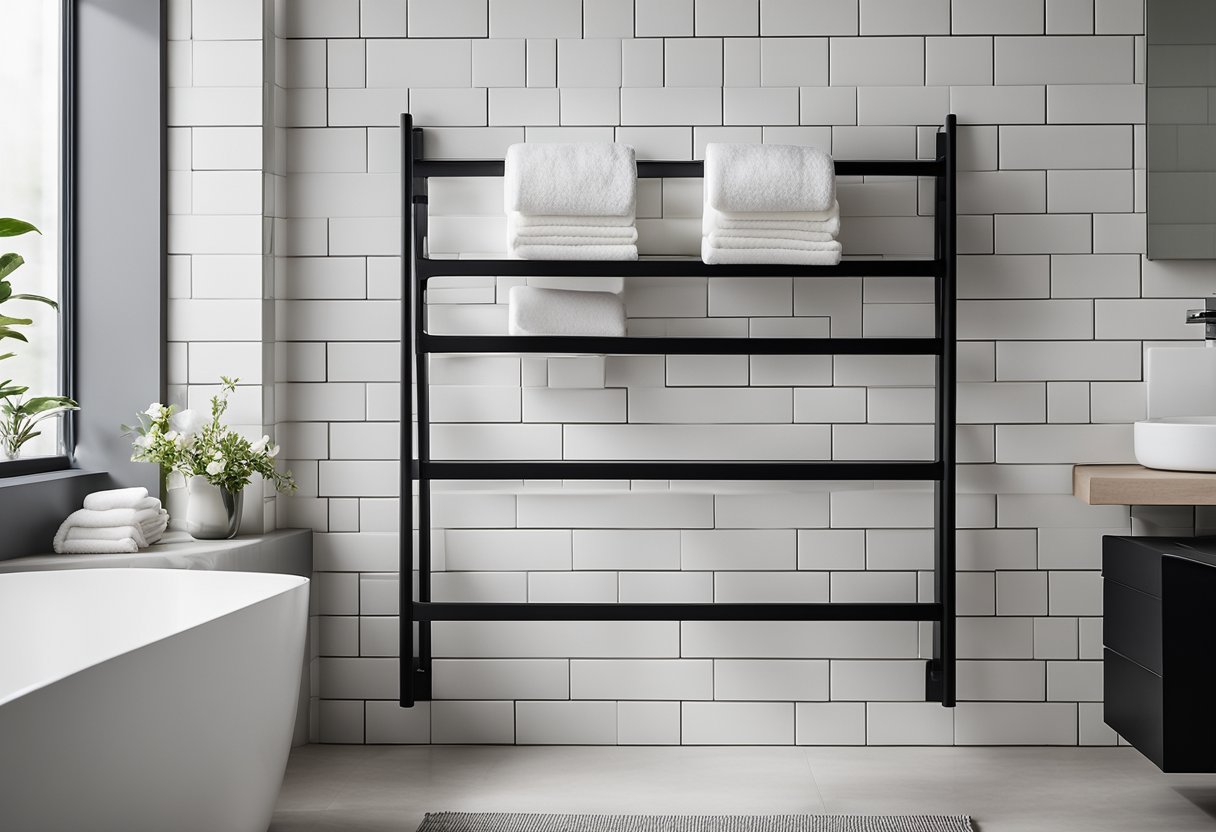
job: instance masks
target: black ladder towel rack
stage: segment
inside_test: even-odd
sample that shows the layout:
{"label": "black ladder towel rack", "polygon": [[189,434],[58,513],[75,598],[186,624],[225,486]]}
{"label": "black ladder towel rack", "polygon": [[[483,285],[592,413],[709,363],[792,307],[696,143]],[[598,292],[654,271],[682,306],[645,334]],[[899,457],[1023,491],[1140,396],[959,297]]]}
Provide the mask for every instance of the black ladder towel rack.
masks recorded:
{"label": "black ladder towel rack", "polygon": [[[783,621],[922,621],[934,623],[934,657],[926,661],[926,699],[954,707],[956,682],[955,578],[956,484],[955,437],[956,415],[956,117],[949,114],[937,137],[934,160],[837,160],[837,175],[932,177],[935,184],[934,257],[930,259],[846,260],[835,266],[767,265],[707,265],[695,259],[642,259],[635,261],[532,261],[497,259],[431,259],[426,256],[428,177],[502,177],[503,160],[429,160],[424,157],[423,132],[406,113],[401,119],[403,188],[403,271],[400,602],[400,704],[406,708],[431,696],[431,621],[483,621],[663,621],[678,620]],[[886,480],[935,482],[935,601],[914,603],[460,603],[431,601],[431,482],[475,479]],[[774,354],[933,355],[936,368],[935,459],[928,461],[504,461],[431,460],[427,355],[433,353],[544,353],[737,355]],[[935,335],[921,338],[775,338],[498,336],[431,335],[425,328],[425,292],[429,278],[439,276],[573,276],[748,276],[839,277],[930,276],[935,278]],[[640,178],[703,176],[701,161],[639,161],[636,168]],[[416,373],[417,442],[411,433],[411,359]],[[411,497],[413,480],[418,480],[417,543],[411,535],[415,513]],[[414,601],[414,565],[418,570],[418,600]],[[413,624],[419,624],[415,656]]]}

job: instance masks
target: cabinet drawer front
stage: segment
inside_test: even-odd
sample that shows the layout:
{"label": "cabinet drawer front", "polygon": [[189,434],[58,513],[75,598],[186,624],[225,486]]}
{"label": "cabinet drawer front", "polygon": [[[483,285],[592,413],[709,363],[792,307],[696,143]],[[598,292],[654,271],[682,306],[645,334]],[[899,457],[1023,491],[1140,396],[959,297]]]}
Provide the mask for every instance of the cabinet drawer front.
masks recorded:
{"label": "cabinet drawer front", "polygon": [[1103,583],[1104,620],[1103,627],[1104,645],[1160,676],[1164,674],[1162,646],[1162,612],[1160,599],[1128,587],[1118,582],[1107,579]]}
{"label": "cabinet drawer front", "polygon": [[1107,648],[1104,652],[1104,719],[1107,724],[1159,767],[1163,767],[1164,756],[1163,685],[1160,677]]}

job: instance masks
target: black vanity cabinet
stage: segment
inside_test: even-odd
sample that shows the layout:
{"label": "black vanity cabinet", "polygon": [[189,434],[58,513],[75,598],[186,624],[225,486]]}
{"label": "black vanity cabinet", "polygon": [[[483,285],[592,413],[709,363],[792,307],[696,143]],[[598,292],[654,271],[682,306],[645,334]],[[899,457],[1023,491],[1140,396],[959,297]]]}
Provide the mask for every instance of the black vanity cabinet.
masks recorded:
{"label": "black vanity cabinet", "polygon": [[1165,772],[1216,773],[1216,537],[1167,538],[1107,536],[1103,540],[1104,644],[1104,684],[1105,722]]}

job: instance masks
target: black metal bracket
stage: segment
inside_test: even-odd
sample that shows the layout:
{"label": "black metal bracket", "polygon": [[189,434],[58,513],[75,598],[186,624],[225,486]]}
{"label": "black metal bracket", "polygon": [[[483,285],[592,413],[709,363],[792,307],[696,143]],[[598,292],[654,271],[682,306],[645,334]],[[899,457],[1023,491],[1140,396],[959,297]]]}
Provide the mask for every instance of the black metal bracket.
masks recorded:
{"label": "black metal bracket", "polygon": [[928,659],[926,663],[926,671],[925,698],[927,702],[943,702],[944,692],[944,681],[943,662],[939,659]]}

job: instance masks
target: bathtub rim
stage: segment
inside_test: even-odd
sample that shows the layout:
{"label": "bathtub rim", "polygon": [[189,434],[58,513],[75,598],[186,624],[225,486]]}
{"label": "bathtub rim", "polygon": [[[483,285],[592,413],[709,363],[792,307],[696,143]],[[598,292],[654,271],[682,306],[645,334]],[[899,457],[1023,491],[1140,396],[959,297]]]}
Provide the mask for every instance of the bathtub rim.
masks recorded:
{"label": "bathtub rim", "polygon": [[128,653],[134,652],[174,637],[197,629],[240,610],[256,607],[303,587],[307,593],[310,589],[311,579],[303,576],[279,573],[238,572],[219,570],[188,570],[131,567],[127,568],[102,568],[89,569],[42,570],[38,571],[0,573],[0,582],[26,575],[72,574],[77,573],[95,574],[99,572],[128,574],[134,572],[139,573],[174,574],[187,573],[238,576],[259,576],[254,580],[279,579],[286,585],[276,588],[252,602],[218,612],[186,626],[128,646],[121,650],[99,651],[99,655],[60,674],[26,685],[7,694],[0,693],[0,707],[42,689],[49,687]]}

